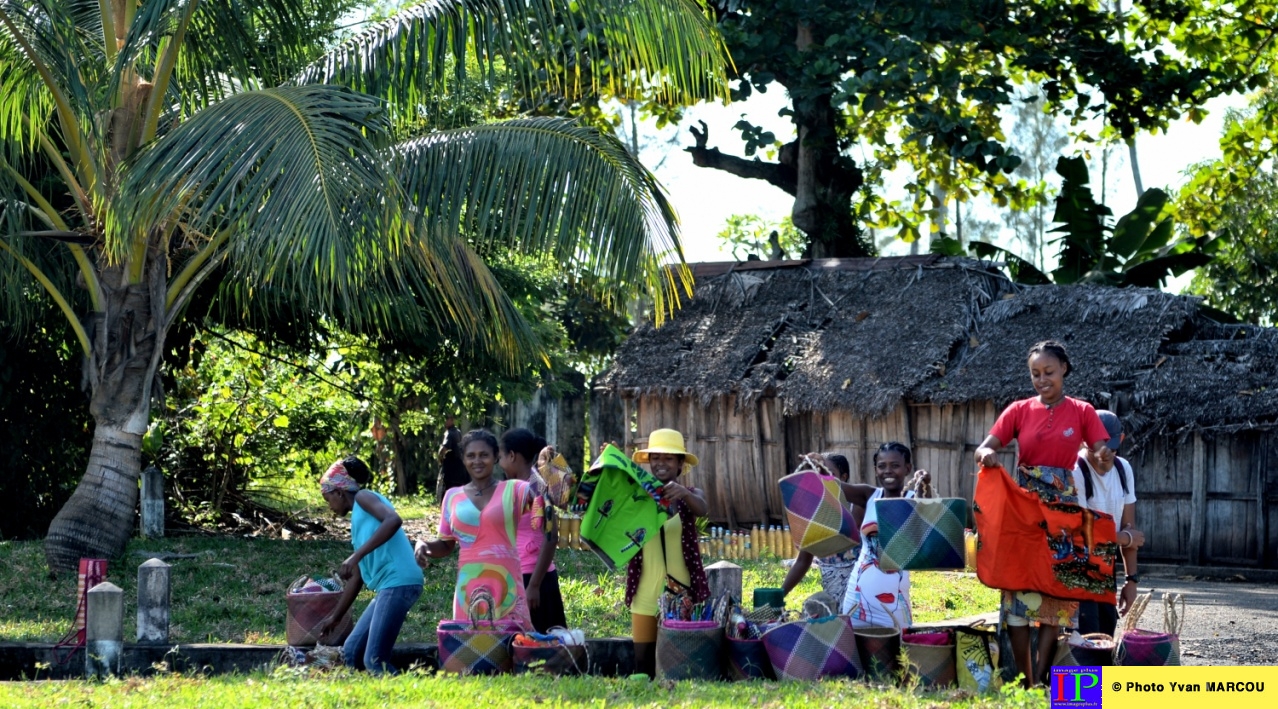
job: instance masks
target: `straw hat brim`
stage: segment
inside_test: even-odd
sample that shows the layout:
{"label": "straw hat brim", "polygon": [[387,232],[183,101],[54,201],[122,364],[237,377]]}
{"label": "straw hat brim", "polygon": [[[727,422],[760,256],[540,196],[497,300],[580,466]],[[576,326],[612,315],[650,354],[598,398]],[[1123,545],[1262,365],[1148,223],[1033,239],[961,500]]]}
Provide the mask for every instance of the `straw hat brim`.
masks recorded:
{"label": "straw hat brim", "polygon": [[684,462],[687,467],[694,467],[698,464],[699,460],[697,456],[686,451],[671,448],[659,447],[645,448],[647,449],[636,450],[632,456],[633,461],[640,464],[647,464],[649,461],[649,453],[663,453],[684,456]]}

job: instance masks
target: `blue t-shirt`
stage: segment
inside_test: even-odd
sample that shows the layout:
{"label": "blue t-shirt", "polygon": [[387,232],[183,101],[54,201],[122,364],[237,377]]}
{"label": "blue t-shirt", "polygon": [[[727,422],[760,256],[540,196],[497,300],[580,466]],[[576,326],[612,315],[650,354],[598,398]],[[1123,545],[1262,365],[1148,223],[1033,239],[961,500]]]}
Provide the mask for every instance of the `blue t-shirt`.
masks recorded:
{"label": "blue t-shirt", "polygon": [[[375,591],[400,586],[414,585],[423,586],[423,572],[415,561],[413,549],[402,527],[386,542],[372,551],[359,562],[360,573],[366,586]],[[353,505],[351,520],[351,533],[353,549],[359,549],[375,532],[382,523],[366,511],[357,502]],[[377,492],[367,490],[385,504],[393,509],[389,500]]]}

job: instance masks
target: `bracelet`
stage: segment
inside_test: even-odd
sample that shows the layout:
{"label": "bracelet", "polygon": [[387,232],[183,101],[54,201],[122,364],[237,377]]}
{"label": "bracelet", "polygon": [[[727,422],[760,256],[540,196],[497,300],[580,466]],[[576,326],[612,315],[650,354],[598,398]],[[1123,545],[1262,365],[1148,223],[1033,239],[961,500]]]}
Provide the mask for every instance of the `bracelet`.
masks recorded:
{"label": "bracelet", "polygon": [[1133,540],[1133,536],[1131,535],[1130,531],[1126,530],[1121,530],[1122,533],[1128,533],[1128,543],[1124,544],[1120,544],[1120,548],[1126,548],[1130,546]]}

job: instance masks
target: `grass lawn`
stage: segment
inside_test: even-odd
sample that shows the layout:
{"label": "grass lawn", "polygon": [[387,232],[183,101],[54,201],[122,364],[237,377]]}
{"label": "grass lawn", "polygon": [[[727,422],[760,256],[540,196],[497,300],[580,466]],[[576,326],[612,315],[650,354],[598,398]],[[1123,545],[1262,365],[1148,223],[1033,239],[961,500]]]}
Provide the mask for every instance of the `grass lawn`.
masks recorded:
{"label": "grass lawn", "polygon": [[[196,558],[171,559],[172,586],[171,639],[174,643],[212,642],[283,643],[285,639],[285,588],[302,573],[325,573],[337,567],[351,551],[347,541],[189,536],[154,540],[131,540],[124,557],[108,561],[108,580],[123,588],[126,601],[126,641],[135,637],[136,567],[147,559],[136,551],[196,554]],[[49,578],[40,541],[0,541],[0,641],[57,641],[69,628],[75,612],[75,576],[67,573],[54,580]],[[570,625],[584,629],[592,638],[629,635],[629,614],[623,603],[624,575],[609,572],[591,552],[560,550],[556,557]],[[919,572],[913,575],[913,601],[916,621],[937,620],[996,610],[997,595],[972,578],[949,573]],[[436,622],[451,615],[451,597],[456,570],[455,560],[436,560],[427,568],[424,594],[409,616],[399,638],[403,642],[434,642]],[[735,561],[742,566],[747,603],[754,587],[780,587],[786,571],[779,561]],[[820,590],[818,571],[814,568],[787,601],[797,610],[807,595]],[[356,606],[358,612],[371,596],[366,592]]]}
{"label": "grass lawn", "polygon": [[437,677],[416,672],[385,679],[336,673],[329,676],[305,679],[280,675],[225,676],[208,678],[172,676],[144,679],[134,677],[102,683],[88,681],[0,683],[0,705],[7,707],[108,706],[115,708],[200,706],[204,709],[231,707],[287,707],[294,709],[329,707],[500,707],[504,709],[576,706],[607,707],[707,707],[818,709],[843,706],[923,708],[940,707],[1047,707],[1045,694],[1008,687],[991,695],[973,696],[961,692],[923,693],[846,681],[811,683],[745,683],[641,682],[627,679],[516,677],[469,678]]}

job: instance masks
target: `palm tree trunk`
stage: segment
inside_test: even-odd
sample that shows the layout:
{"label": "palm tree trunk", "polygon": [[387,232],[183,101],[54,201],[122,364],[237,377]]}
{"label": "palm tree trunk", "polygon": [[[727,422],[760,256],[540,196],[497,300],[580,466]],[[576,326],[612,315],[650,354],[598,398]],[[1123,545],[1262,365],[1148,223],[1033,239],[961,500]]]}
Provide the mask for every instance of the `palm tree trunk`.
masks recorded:
{"label": "palm tree trunk", "polygon": [[165,260],[160,258],[149,261],[143,283],[116,285],[126,281],[123,268],[114,267],[103,270],[104,311],[93,315],[89,323],[92,355],[86,363],[85,372],[91,391],[90,409],[95,421],[94,441],[87,470],[76,490],[51,523],[45,541],[46,558],[51,571],[76,570],[80,557],[109,558],[121,554],[134,529],[141,465],[141,443],[148,424],[154,380],[167,330],[164,311]]}
{"label": "palm tree trunk", "polygon": [[141,435],[127,432],[117,427],[100,424],[95,427],[93,443],[86,473],[69,500],[61,509],[51,524],[45,542],[46,559],[52,570],[75,570],[81,557],[110,558],[119,554],[133,531],[141,464]]}

